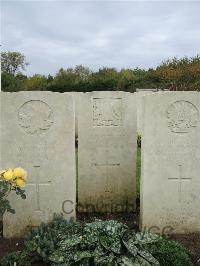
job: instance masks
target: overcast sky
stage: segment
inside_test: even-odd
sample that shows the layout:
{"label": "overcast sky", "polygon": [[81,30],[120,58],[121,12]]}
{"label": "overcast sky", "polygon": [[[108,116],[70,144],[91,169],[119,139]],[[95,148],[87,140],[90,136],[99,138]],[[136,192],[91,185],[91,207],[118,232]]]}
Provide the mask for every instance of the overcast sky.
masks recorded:
{"label": "overcast sky", "polygon": [[200,1],[165,1],[84,1],[2,1],[2,32],[1,36],[2,50],[19,51],[26,55],[27,60],[30,64],[27,69],[27,74],[31,75],[35,73],[46,74],[50,73],[55,74],[61,67],[65,68],[81,64],[86,65],[95,70],[103,66],[121,68],[131,68],[140,67],[145,68],[154,67],[165,59],[175,56],[193,56],[200,52]]}

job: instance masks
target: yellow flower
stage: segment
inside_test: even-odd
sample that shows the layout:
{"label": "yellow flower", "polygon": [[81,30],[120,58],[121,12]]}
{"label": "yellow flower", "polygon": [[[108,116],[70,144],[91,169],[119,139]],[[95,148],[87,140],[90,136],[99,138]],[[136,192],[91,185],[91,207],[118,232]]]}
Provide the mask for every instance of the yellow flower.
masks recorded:
{"label": "yellow flower", "polygon": [[15,181],[17,186],[21,187],[25,186],[25,181],[21,178],[17,178]]}
{"label": "yellow flower", "polygon": [[24,180],[26,180],[27,173],[26,172],[23,168],[17,167],[19,168],[15,168],[13,171],[14,177],[16,178],[20,178]]}
{"label": "yellow flower", "polygon": [[12,169],[8,169],[3,175],[4,179],[7,181],[9,181],[13,179],[14,177]]}

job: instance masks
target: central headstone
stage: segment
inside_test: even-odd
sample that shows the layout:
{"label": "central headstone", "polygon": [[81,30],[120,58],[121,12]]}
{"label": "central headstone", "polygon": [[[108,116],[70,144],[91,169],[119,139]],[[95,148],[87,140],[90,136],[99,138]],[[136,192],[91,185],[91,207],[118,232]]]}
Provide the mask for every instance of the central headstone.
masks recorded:
{"label": "central headstone", "polygon": [[18,237],[23,235],[29,227],[36,226],[51,219],[54,213],[63,213],[66,218],[75,217],[76,192],[75,163],[75,125],[74,106],[72,96],[57,93],[47,92],[29,92],[7,93],[1,92],[1,154],[0,167],[4,169],[7,168],[13,168],[19,166],[27,170],[28,174],[26,189],[27,200],[21,200],[13,193],[10,198],[12,207],[16,210],[16,214],[5,214],[4,219],[4,237]]}
{"label": "central headstone", "polygon": [[78,171],[79,175],[78,186],[78,199],[80,212],[115,212],[132,211],[135,207],[135,168],[136,164],[135,160],[136,156],[136,103],[134,94],[122,92],[94,92],[82,94],[79,98],[78,129],[78,164],[79,166]]}
{"label": "central headstone", "polygon": [[143,229],[155,229],[162,233],[169,230],[173,233],[177,233],[200,232],[200,163],[200,93],[196,92],[164,92],[153,95],[143,97],[144,128],[142,138],[142,170],[141,193],[141,224]]}

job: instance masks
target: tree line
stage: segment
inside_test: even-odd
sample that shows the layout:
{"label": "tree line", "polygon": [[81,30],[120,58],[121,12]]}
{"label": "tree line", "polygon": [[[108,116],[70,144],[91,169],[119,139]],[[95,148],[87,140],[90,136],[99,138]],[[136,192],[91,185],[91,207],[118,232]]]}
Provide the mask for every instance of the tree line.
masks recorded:
{"label": "tree line", "polygon": [[121,91],[134,92],[138,89],[148,89],[171,90],[179,91],[180,90],[193,90],[200,91],[200,54],[193,57],[176,58],[168,59],[155,68],[144,69],[136,68],[130,69],[130,68],[118,70],[114,68],[104,67],[101,68],[97,71],[92,71],[89,67],[82,65],[78,65],[73,68],[61,68],[54,76],[49,74],[49,75],[34,74],[33,76],[28,76],[24,73],[29,64],[24,55],[18,52],[1,52],[1,72],[2,90],[10,92],[15,91],[47,91],[62,92],[77,91],[79,92],[108,90],[115,91]]}

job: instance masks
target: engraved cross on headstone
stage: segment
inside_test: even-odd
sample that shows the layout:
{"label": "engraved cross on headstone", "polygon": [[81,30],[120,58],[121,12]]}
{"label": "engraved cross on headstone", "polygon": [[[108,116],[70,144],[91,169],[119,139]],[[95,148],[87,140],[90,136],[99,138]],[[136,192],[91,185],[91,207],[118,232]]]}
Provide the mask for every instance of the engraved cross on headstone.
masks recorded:
{"label": "engraved cross on headstone", "polygon": [[185,181],[187,182],[188,180],[189,182],[193,179],[189,177],[184,177],[183,174],[183,167],[182,165],[178,165],[179,169],[179,176],[180,177],[176,178],[171,177],[167,179],[170,180],[178,181],[179,185],[179,202],[181,202],[182,194],[182,182]]}
{"label": "engraved cross on headstone", "polygon": [[35,170],[34,173],[36,180],[36,182],[32,182],[26,184],[30,186],[35,186],[36,190],[37,207],[35,211],[36,212],[42,212],[41,208],[40,199],[40,187],[43,186],[49,186],[51,185],[51,181],[50,180],[47,182],[40,182],[40,167],[38,164],[37,166],[33,166]]}
{"label": "engraved cross on headstone", "polygon": [[[109,160],[109,150],[110,149],[106,148],[105,153],[105,163],[94,163],[95,166],[102,167],[106,167],[106,183],[105,192],[108,193],[113,192],[111,191],[110,180],[110,168],[115,167],[119,167],[120,165],[120,163],[118,162],[114,163],[110,163]],[[106,142],[107,144],[107,141]]]}

